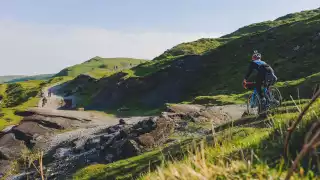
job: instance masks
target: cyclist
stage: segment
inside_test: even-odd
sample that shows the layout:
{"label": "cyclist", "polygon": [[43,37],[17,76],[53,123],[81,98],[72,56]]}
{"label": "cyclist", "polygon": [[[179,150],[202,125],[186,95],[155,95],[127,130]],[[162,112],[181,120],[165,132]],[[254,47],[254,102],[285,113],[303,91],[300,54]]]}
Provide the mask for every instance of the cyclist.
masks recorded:
{"label": "cyclist", "polygon": [[269,65],[265,62],[261,60],[261,55],[258,51],[254,51],[253,55],[252,56],[252,60],[249,66],[248,72],[247,73],[244,78],[243,83],[244,88],[246,88],[247,80],[251,74],[253,70],[257,71],[256,81],[255,86],[260,97],[263,108],[267,105],[266,102],[266,97],[265,99],[264,94],[262,91],[262,86],[267,87],[267,88],[271,85],[272,85],[277,81],[277,77],[275,76],[274,71],[271,67],[270,65]]}

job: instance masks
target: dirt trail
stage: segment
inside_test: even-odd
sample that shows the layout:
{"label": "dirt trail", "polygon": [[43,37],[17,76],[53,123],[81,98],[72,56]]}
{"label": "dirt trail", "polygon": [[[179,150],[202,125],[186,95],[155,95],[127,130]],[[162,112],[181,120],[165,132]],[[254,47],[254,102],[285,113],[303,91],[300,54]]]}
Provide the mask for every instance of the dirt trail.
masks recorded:
{"label": "dirt trail", "polygon": [[[47,100],[47,102],[42,107],[43,103],[43,98],[39,101],[38,106],[39,107],[45,108],[48,109],[58,109],[62,107],[63,105],[64,100],[69,99],[73,102],[72,107],[75,107],[75,99],[73,96],[65,97],[58,95],[58,90],[62,87],[59,85],[55,85],[53,86],[47,87],[42,90],[44,96]],[[51,91],[51,95],[49,97],[49,90]]]}
{"label": "dirt trail", "polygon": [[[47,100],[47,101],[43,106],[43,99],[42,97],[38,104],[38,107],[49,109],[57,109],[61,107],[64,99],[63,97],[56,95],[57,88],[53,87],[47,87],[42,90],[44,98],[48,99]],[[52,91],[51,97],[49,97],[49,89],[53,90]]]}
{"label": "dirt trail", "polygon": [[[117,118],[112,116],[108,116],[102,113],[89,111],[66,110],[60,110],[64,104],[63,105],[64,100],[69,99],[74,103],[72,105],[74,108],[76,101],[75,97],[72,96],[64,97],[58,94],[58,91],[61,87],[61,85],[56,84],[56,85],[49,87],[44,88],[43,91],[44,96],[47,98],[47,102],[42,108],[42,103],[43,103],[42,99],[39,101],[38,108],[30,108],[28,111],[41,115],[46,116],[62,117],[71,119],[75,119],[83,121],[85,121],[88,123],[88,127],[92,127],[92,125],[105,125],[110,126],[118,124],[120,118]],[[143,117],[138,116],[140,117],[121,118],[124,119],[127,123],[131,124],[136,123],[142,119],[146,118],[148,117]],[[51,91],[51,95],[49,98],[49,88]]]}

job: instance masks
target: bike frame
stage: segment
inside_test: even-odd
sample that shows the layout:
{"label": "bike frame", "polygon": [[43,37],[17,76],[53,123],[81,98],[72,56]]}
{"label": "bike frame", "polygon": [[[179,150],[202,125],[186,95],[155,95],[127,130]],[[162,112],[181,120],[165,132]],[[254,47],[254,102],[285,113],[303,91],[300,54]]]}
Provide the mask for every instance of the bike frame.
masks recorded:
{"label": "bike frame", "polygon": [[[250,99],[250,104],[252,108],[254,104],[253,103],[255,99],[254,100],[256,93],[257,95],[257,90],[255,87],[254,89]],[[263,90],[266,96],[268,93],[268,88],[264,87]],[[267,98],[269,99],[268,95]]]}

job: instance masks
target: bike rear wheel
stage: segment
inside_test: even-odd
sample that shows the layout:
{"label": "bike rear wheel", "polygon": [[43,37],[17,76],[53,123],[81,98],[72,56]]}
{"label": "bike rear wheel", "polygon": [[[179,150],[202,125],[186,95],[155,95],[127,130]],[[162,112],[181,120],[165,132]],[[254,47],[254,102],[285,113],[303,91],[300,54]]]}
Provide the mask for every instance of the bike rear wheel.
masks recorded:
{"label": "bike rear wheel", "polygon": [[261,101],[260,97],[256,94],[251,94],[248,99],[247,102],[247,113],[250,115],[259,115],[259,114],[261,111],[262,110]]}

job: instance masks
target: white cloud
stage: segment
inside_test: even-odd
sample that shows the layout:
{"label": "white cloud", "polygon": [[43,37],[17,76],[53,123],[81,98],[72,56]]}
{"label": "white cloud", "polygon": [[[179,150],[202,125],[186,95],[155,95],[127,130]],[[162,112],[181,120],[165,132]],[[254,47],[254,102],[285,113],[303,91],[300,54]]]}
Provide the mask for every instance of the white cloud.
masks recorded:
{"label": "white cloud", "polygon": [[0,75],[15,74],[28,74],[51,73],[57,72],[68,66],[83,62],[95,56],[108,57],[125,57],[144,58],[151,59],[160,54],[164,51],[179,43],[191,41],[205,37],[217,37],[222,34],[216,33],[181,33],[159,32],[123,32],[111,31],[106,29],[90,27],[77,27],[71,26],[49,25],[31,24],[12,21],[0,21]]}

